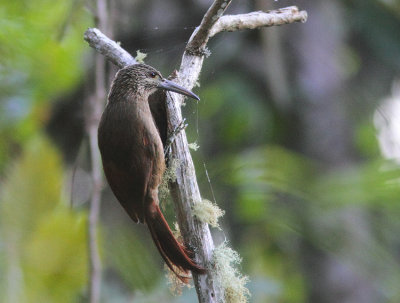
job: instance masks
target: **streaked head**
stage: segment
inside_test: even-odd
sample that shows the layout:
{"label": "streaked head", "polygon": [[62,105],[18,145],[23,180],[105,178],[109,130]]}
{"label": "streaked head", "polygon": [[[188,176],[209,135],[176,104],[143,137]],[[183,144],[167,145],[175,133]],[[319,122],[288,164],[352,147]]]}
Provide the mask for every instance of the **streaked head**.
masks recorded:
{"label": "streaked head", "polygon": [[134,93],[144,93],[149,95],[158,89],[162,89],[178,93],[192,98],[200,101],[200,98],[192,92],[177,84],[172,81],[166,79],[162,77],[161,73],[154,68],[148,65],[142,64],[134,64],[136,65],[131,65],[122,69],[117,73],[114,83],[118,83],[120,87],[124,87]]}

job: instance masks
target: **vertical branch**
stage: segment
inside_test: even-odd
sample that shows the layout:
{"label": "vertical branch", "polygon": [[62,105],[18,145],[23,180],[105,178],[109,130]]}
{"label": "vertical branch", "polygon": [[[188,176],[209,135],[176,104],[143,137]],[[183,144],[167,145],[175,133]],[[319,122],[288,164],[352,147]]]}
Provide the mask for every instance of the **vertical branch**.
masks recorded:
{"label": "vertical branch", "polygon": [[[96,53],[95,58],[95,80],[94,93],[88,100],[89,102],[86,115],[86,123],[89,140],[91,167],[92,191],[90,203],[88,231],[89,243],[89,264],[90,268],[89,273],[89,299],[90,303],[96,303],[100,302],[102,272],[102,268],[99,248],[97,227],[99,219],[101,198],[101,193],[103,181],[101,169],[101,161],[98,149],[97,134],[97,130],[106,97],[106,92],[105,88],[106,80],[106,62],[102,54]],[[107,5],[106,0],[97,0],[96,11],[96,21],[101,30],[106,30],[107,24]]]}
{"label": "vertical branch", "polygon": [[[176,172],[176,182],[171,184],[171,195],[172,195],[180,229],[185,242],[191,247],[195,247],[196,258],[200,264],[209,265],[214,248],[214,243],[208,225],[197,220],[193,215],[192,206],[201,201],[201,196],[197,181],[196,174],[192,158],[189,149],[186,134],[183,130],[176,136],[172,146],[172,157],[179,160],[179,165]],[[212,271],[208,270],[205,275],[197,275],[193,273],[194,282],[200,303],[223,302],[223,295],[222,290],[212,275]],[[199,75],[203,61],[203,56],[184,55],[179,73],[179,79],[186,87],[191,88]],[[167,94],[167,106],[169,126],[173,130],[182,120],[181,104],[183,100],[182,96],[175,94]],[[183,77],[184,73],[189,77]]]}
{"label": "vertical branch", "polygon": [[[286,24],[296,22],[305,22],[307,15],[305,11],[299,12],[297,7],[290,7],[274,11],[264,12],[256,12],[242,15],[222,16],[231,0],[215,0],[205,15],[200,25],[194,32],[187,45],[176,81],[188,89],[192,89],[198,78],[203,64],[205,48],[209,38],[222,31],[231,31]],[[201,201],[201,197],[196,177],[195,170],[189,149],[186,135],[184,131],[177,134],[172,145],[172,156],[180,162],[176,172],[176,181],[170,186],[181,231],[185,241],[190,247],[194,248],[196,259],[200,264],[212,269],[212,256],[214,245],[208,225],[200,221],[194,217],[192,208],[194,204]],[[108,38],[97,29],[88,29],[85,33],[84,38],[90,45],[112,62],[121,68],[128,65],[137,63],[134,58],[116,43]],[[194,281],[200,303],[208,303],[225,302],[224,291],[218,283],[214,272],[210,269],[205,275],[194,275]],[[173,130],[182,122],[181,106],[183,99],[181,95],[167,93],[167,106],[169,129]]]}
{"label": "vertical branch", "polygon": [[[100,160],[97,148],[97,127],[94,122],[91,122],[88,131],[90,151],[92,171],[91,170],[92,186],[92,191],[90,204],[88,232],[89,236],[89,262],[90,266],[89,297],[91,303],[98,303],[100,299],[101,273],[101,263],[98,240],[97,229],[98,221],[100,210],[102,179],[102,175],[100,169]],[[102,104],[99,102],[92,102],[98,104]],[[100,99],[95,101],[101,101]]]}
{"label": "vertical branch", "polygon": [[[172,145],[172,156],[180,161],[176,173],[176,182],[171,185],[171,194],[172,194],[180,228],[184,239],[192,247],[196,247],[195,254],[201,264],[210,265],[214,248],[214,243],[208,225],[196,219],[193,215],[192,205],[201,202],[201,196],[197,181],[194,165],[189,149],[185,132],[180,132],[175,139]],[[200,25],[195,31],[189,41],[185,52],[182,58],[180,69],[178,74],[180,83],[187,88],[191,89],[197,81],[201,71],[204,59],[204,49],[209,37],[210,30],[222,15],[230,3],[230,0],[215,0],[205,15]],[[224,302],[224,295],[222,287],[217,284],[217,280],[213,275],[213,270],[208,270],[205,275],[197,275],[193,273],[194,282],[199,301],[201,303]],[[175,94],[167,94],[167,109],[169,125],[170,129],[174,129],[182,120],[181,105],[183,100],[183,96]]]}

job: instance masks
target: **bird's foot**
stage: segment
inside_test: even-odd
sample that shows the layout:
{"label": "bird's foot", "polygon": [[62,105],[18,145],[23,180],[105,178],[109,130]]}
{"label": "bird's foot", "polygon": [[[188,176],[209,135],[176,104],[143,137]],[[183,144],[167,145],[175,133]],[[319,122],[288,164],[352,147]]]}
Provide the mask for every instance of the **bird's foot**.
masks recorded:
{"label": "bird's foot", "polygon": [[180,125],[176,126],[174,130],[170,133],[169,133],[167,138],[166,143],[164,150],[164,153],[165,157],[169,154],[171,150],[171,146],[175,139],[177,134],[186,128],[188,125],[185,118],[183,118],[183,120],[178,124]]}

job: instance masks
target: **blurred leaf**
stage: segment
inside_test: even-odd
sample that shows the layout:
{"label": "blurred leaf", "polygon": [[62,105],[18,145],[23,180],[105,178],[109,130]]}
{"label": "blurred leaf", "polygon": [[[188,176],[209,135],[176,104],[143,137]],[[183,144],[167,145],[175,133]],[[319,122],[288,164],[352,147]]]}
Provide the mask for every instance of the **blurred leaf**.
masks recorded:
{"label": "blurred leaf", "polygon": [[235,212],[237,215],[239,221],[243,220],[249,222],[257,222],[265,219],[265,215],[268,211],[268,205],[267,200],[273,198],[268,193],[264,193],[257,191],[253,192],[249,192],[243,193],[242,190],[239,194],[238,199],[240,202],[236,204]]}
{"label": "blurred leaf", "polygon": [[230,147],[242,145],[246,142],[260,142],[268,136],[267,129],[271,129],[272,119],[265,102],[260,95],[257,94],[252,87],[252,83],[241,78],[227,74],[222,74],[221,78],[204,88],[202,92],[202,101],[198,104],[199,113],[203,118],[200,122],[201,124],[202,134],[206,135],[207,125],[212,125],[213,133],[213,137],[217,140],[219,145],[226,145]]}
{"label": "blurred leaf", "polygon": [[107,258],[110,262],[112,267],[117,271],[128,285],[133,289],[137,291],[150,292],[156,286],[163,271],[156,261],[157,260],[152,253],[151,255],[138,237],[130,230],[119,227],[118,232],[114,232],[108,236],[108,239],[106,249],[108,254]]}
{"label": "blurred leaf", "polygon": [[83,213],[77,214],[70,211],[64,207],[61,207],[39,221],[37,228],[33,231],[31,239],[27,242],[24,251],[24,256],[23,263],[26,276],[26,288],[29,295],[29,302],[76,302],[77,296],[83,289],[87,282],[87,259],[86,236],[86,215]]}
{"label": "blurred leaf", "polygon": [[63,203],[62,192],[63,171],[59,154],[43,137],[37,136],[26,145],[26,149],[15,164],[11,166],[3,184],[0,199],[0,238],[4,246],[5,272],[6,278],[2,287],[6,290],[4,295],[6,302],[75,302],[77,296],[86,284],[87,276],[86,233],[86,222],[84,213],[76,213]]}
{"label": "blurred leaf", "polygon": [[269,194],[278,191],[293,195],[299,197],[303,197],[307,195],[307,185],[313,177],[313,173],[315,168],[312,162],[296,154],[277,146],[267,146],[269,147],[252,149],[238,156],[234,164],[234,174],[230,177],[232,182],[237,185],[243,190],[253,195],[256,193]]}
{"label": "blurred leaf", "polygon": [[1,225],[3,231],[9,236],[15,237],[19,241],[23,242],[36,226],[38,220],[44,217],[58,205],[61,197],[62,180],[63,176],[61,162],[60,158],[56,150],[45,140],[41,137],[35,137],[26,147],[26,149],[20,158],[12,167],[6,177],[6,181],[2,187],[0,211]]}
{"label": "blurred leaf", "polygon": [[316,180],[312,187],[312,193],[317,201],[326,206],[336,207],[343,205],[352,205],[365,204],[369,206],[377,206],[389,209],[400,209],[400,205],[397,200],[400,194],[400,168],[395,162],[383,160],[376,160],[378,161],[368,163],[363,166],[342,169],[328,174],[323,177]]}
{"label": "blurred leaf", "polygon": [[286,255],[285,252],[275,250],[257,241],[257,245],[245,248],[244,259],[248,261],[248,266],[254,276],[249,285],[252,296],[251,302],[259,303],[270,302],[276,302],[295,303],[306,302],[305,295],[304,280],[296,263],[290,255]]}
{"label": "blurred leaf", "polygon": [[[37,100],[42,100],[57,92],[61,92],[68,88],[78,80],[81,74],[80,56],[85,46],[82,42],[82,30],[89,25],[89,15],[80,7],[75,9],[75,24],[79,24],[79,29],[72,25],[68,28],[68,33],[62,41],[57,40],[61,25],[65,19],[73,3],[72,0],[51,1],[43,0],[35,0],[30,2],[22,1],[3,2],[0,12],[0,17],[2,28],[2,34],[0,34],[0,62],[6,69],[2,71],[2,76],[7,78],[15,76],[26,83],[34,92]],[[23,83],[16,81],[17,86],[23,85]]]}
{"label": "blurred leaf", "polygon": [[375,127],[370,123],[360,125],[356,130],[355,135],[355,144],[357,147],[359,152],[363,155],[367,157],[379,157],[380,153],[378,142],[376,135],[377,131]]}
{"label": "blurred leaf", "polygon": [[370,206],[376,206],[399,209],[398,197],[400,196],[400,168],[395,162],[379,159],[359,166],[345,167],[322,174],[318,173],[317,165],[308,160],[288,151],[278,147],[267,147],[252,150],[238,157],[235,166],[235,172],[232,177],[231,181],[240,186],[243,194],[252,200],[251,196],[263,194],[267,197],[279,193],[303,199],[309,202],[317,203],[321,206],[334,208],[339,206],[348,205],[366,204]]}
{"label": "blurred leaf", "polygon": [[0,170],[13,152],[13,145],[25,143],[36,133],[47,119],[47,104],[54,96],[62,94],[74,87],[81,79],[83,73],[82,56],[84,50],[88,50],[87,46],[82,41],[82,33],[90,25],[91,19],[88,13],[84,8],[84,2],[73,0],[50,1],[44,0],[35,0],[31,1],[2,1],[0,7],[0,81],[0,141],[4,142],[0,148]]}
{"label": "blurred leaf", "polygon": [[[349,262],[367,277],[373,277],[377,288],[384,289],[388,297],[396,301],[400,294],[395,285],[400,281],[399,266],[390,248],[394,245],[399,245],[396,231],[400,223],[400,205],[397,200],[400,195],[400,168],[395,162],[380,159],[357,165],[340,167],[327,171],[317,171],[318,165],[282,148],[261,147],[238,156],[232,180],[239,187],[239,199],[237,200],[238,218],[245,219],[247,224],[252,226],[244,236],[247,242],[258,243],[265,256],[249,257],[250,260],[263,260],[268,263],[272,257],[266,253],[278,249],[280,255],[297,255],[297,244],[299,236],[320,249],[334,255],[343,262]],[[357,235],[349,234],[348,229],[354,224],[360,224],[367,230],[373,230],[372,234],[357,228]],[[263,233],[268,241],[258,242]],[[283,277],[277,277],[278,280],[285,280],[285,285],[289,282]],[[380,214],[374,216],[367,211],[374,211]],[[267,269],[271,270],[274,265],[268,264]],[[250,252],[255,253],[255,243]],[[382,236],[376,237],[373,232],[377,232]],[[366,221],[359,222],[360,218],[366,218]]]}

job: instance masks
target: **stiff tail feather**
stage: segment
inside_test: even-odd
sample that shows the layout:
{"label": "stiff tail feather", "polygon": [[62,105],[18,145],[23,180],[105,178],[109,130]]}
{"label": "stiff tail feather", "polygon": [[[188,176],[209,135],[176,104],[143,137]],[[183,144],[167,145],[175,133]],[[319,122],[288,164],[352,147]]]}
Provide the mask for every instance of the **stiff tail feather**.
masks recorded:
{"label": "stiff tail feather", "polygon": [[205,273],[205,269],[196,264],[190,257],[191,253],[181,244],[176,240],[158,205],[156,203],[152,203],[149,207],[146,207],[145,214],[146,218],[145,218],[153,240],[162,257],[167,265],[183,283],[188,283],[189,277],[183,275],[178,272],[176,268],[187,274],[189,270],[199,274]]}

